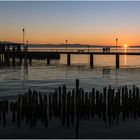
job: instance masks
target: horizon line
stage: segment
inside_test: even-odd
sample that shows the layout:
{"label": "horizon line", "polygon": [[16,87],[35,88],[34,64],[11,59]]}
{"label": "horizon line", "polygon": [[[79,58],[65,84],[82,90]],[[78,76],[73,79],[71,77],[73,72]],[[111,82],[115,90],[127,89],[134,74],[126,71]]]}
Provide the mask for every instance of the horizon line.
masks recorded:
{"label": "horizon line", "polygon": [[[116,47],[116,45],[102,45],[90,44],[76,43],[67,43],[67,45],[75,45],[84,46],[91,46],[98,47],[107,46],[110,47],[108,46],[112,47]],[[28,45],[56,45],[57,46],[62,45],[66,45],[65,43],[28,43]],[[23,42],[18,42],[4,41],[0,41],[0,43],[12,43],[23,44]],[[128,47],[140,47],[140,45],[128,45]],[[117,47],[121,47],[125,45],[117,45]]]}

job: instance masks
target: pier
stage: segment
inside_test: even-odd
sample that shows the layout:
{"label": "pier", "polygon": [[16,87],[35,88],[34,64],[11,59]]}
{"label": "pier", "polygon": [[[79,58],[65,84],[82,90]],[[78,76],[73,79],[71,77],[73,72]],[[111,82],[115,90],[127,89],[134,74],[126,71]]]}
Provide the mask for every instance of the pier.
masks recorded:
{"label": "pier", "polygon": [[37,59],[38,60],[42,59],[46,59],[47,61],[48,66],[50,64],[50,60],[55,59],[60,59],[60,57],[59,53],[55,52],[48,52],[36,51],[38,52],[34,51],[28,51],[28,46],[26,45],[23,46],[22,44],[18,43],[0,43],[0,65],[5,65],[5,64],[9,66],[10,60],[11,58],[12,60],[12,64],[15,65],[15,60],[18,59],[21,64],[22,60],[26,60],[24,61],[27,62],[31,63],[33,59]]}
{"label": "pier", "polygon": [[[140,55],[140,49],[124,48],[123,47],[121,48],[119,47],[116,51],[116,48],[111,48],[107,47],[110,48],[106,51],[103,51],[105,50],[101,48],[97,49],[99,48],[85,49],[86,48],[82,49],[81,48],[79,49],[58,49],[60,48],[56,49],[52,49],[46,48],[48,49],[41,50],[43,52],[47,52],[49,53],[56,52],[60,54],[64,54],[67,55],[67,65],[70,66],[71,64],[71,59],[72,55],[89,55],[89,61],[90,67],[93,67],[94,65],[94,56],[97,55],[105,55],[103,56],[110,55],[114,55],[116,60],[115,62],[115,66],[116,68],[120,68],[120,56],[123,55]],[[36,52],[41,51],[39,50],[41,49],[31,49],[28,51],[32,52],[34,51]]]}
{"label": "pier", "polygon": [[20,62],[22,62],[22,59],[26,59],[26,61],[32,62],[32,59],[46,59],[48,65],[50,64],[50,60],[53,59],[60,59],[60,55],[63,54],[67,55],[67,65],[70,66],[72,62],[71,63],[71,59],[72,55],[89,55],[89,61],[90,67],[93,67],[94,65],[94,56],[97,55],[105,55],[103,56],[110,55],[114,55],[116,60],[115,62],[115,66],[116,68],[120,68],[120,56],[123,55],[140,55],[140,49],[136,49],[128,48],[118,47],[118,49],[113,48],[109,48],[109,46],[107,50],[103,49],[106,47],[100,48],[94,48],[88,49],[82,48],[77,49],[73,48],[74,49],[62,48],[64,49],[56,48],[58,49],[51,48],[53,49],[47,48],[47,47],[43,49],[37,48],[28,48],[28,46],[22,46],[22,44],[14,43],[0,43],[0,63],[6,62],[4,63],[9,64],[9,61],[12,57],[12,61],[13,65],[15,63],[15,59],[19,59]]}

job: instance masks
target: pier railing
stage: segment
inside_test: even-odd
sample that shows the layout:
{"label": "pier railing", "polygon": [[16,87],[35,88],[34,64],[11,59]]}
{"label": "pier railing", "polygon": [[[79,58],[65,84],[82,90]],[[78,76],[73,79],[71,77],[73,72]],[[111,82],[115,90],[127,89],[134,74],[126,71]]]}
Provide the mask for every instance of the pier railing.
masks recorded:
{"label": "pier railing", "polygon": [[69,52],[70,53],[75,53],[73,52],[78,53],[140,53],[140,49],[134,49],[128,48],[130,49],[125,48],[127,49],[122,48],[116,49],[112,48],[114,49],[103,50],[102,48],[96,49],[80,49],[82,48],[78,49],[70,49],[56,48],[58,49],[54,48],[30,48],[29,47],[28,52],[58,52],[65,53]]}
{"label": "pier railing", "polygon": [[15,62],[15,58],[18,57],[21,63],[22,59],[29,59],[30,63],[32,60],[33,59],[47,59],[47,63],[49,66],[50,62],[50,59],[53,58],[60,58],[60,54],[66,54],[67,56],[67,65],[70,66],[71,64],[71,54],[88,55],[89,55],[90,66],[93,67],[93,55],[114,55],[116,59],[116,68],[119,68],[120,66],[120,55],[140,55],[140,48],[109,48],[105,47],[101,48],[31,48],[21,49],[21,51],[14,51],[10,50],[2,52],[0,50],[0,52],[2,56],[2,60],[6,59],[5,60],[6,62],[9,66],[9,58],[11,57],[13,60],[13,65]]}

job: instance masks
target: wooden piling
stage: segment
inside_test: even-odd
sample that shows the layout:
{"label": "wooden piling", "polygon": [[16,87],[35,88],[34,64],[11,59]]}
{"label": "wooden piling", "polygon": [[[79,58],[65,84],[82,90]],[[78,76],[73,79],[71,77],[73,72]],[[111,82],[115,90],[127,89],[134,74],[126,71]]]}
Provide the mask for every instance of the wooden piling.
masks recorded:
{"label": "wooden piling", "polygon": [[119,54],[116,54],[116,68],[119,68],[120,66],[119,58]]}
{"label": "wooden piling", "polygon": [[47,64],[50,65],[50,58],[47,58]]}
{"label": "wooden piling", "polygon": [[45,129],[48,125],[48,118],[47,105],[47,97],[48,96],[44,95],[44,112],[43,110],[44,114],[44,123]]}
{"label": "wooden piling", "polygon": [[49,97],[49,119],[51,122],[52,118],[52,96],[50,92]]}
{"label": "wooden piling", "polygon": [[93,67],[93,54],[90,54],[90,67]]}
{"label": "wooden piling", "polygon": [[2,105],[3,111],[2,109],[3,122],[3,127],[7,126],[6,125],[6,108],[5,101],[4,99]]}
{"label": "wooden piling", "polygon": [[71,57],[69,52],[67,55],[67,65],[70,66],[71,62]]}
{"label": "wooden piling", "polygon": [[66,115],[66,85],[63,85],[63,89],[62,98],[62,125],[66,124],[65,123]]}

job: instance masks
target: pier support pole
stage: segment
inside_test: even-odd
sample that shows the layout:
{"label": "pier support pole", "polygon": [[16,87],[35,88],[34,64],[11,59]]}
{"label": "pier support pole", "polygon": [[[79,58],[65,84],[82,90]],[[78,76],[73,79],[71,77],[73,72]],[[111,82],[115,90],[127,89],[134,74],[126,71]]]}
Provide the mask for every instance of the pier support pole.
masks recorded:
{"label": "pier support pole", "polygon": [[19,53],[19,59],[20,65],[22,63],[23,55],[20,51]]}
{"label": "pier support pole", "polygon": [[20,56],[19,59],[20,63],[22,63],[22,56]]}
{"label": "pier support pole", "polygon": [[31,65],[32,61],[32,58],[29,58],[29,62]]}
{"label": "pier support pole", "polygon": [[67,65],[70,66],[70,60],[71,62],[70,58],[71,59],[70,57],[70,53],[68,53],[67,56]]}
{"label": "pier support pole", "polygon": [[12,65],[15,66],[15,56],[13,56],[12,61]]}
{"label": "pier support pole", "polygon": [[90,54],[90,67],[93,67],[93,54]]}
{"label": "pier support pole", "polygon": [[7,54],[5,52],[4,57],[4,64],[7,64]]}
{"label": "pier support pole", "polygon": [[6,65],[9,66],[10,62],[9,63],[10,56],[9,58],[9,53],[7,52],[4,57]]}
{"label": "pier support pole", "polygon": [[119,68],[120,67],[119,60],[119,54],[116,54],[116,68]]}
{"label": "pier support pole", "polygon": [[47,58],[47,64],[50,65],[50,58]]}
{"label": "pier support pole", "polygon": [[3,66],[4,58],[4,54],[2,54],[2,64]]}
{"label": "pier support pole", "polygon": [[1,53],[0,55],[0,67],[1,65]]}

